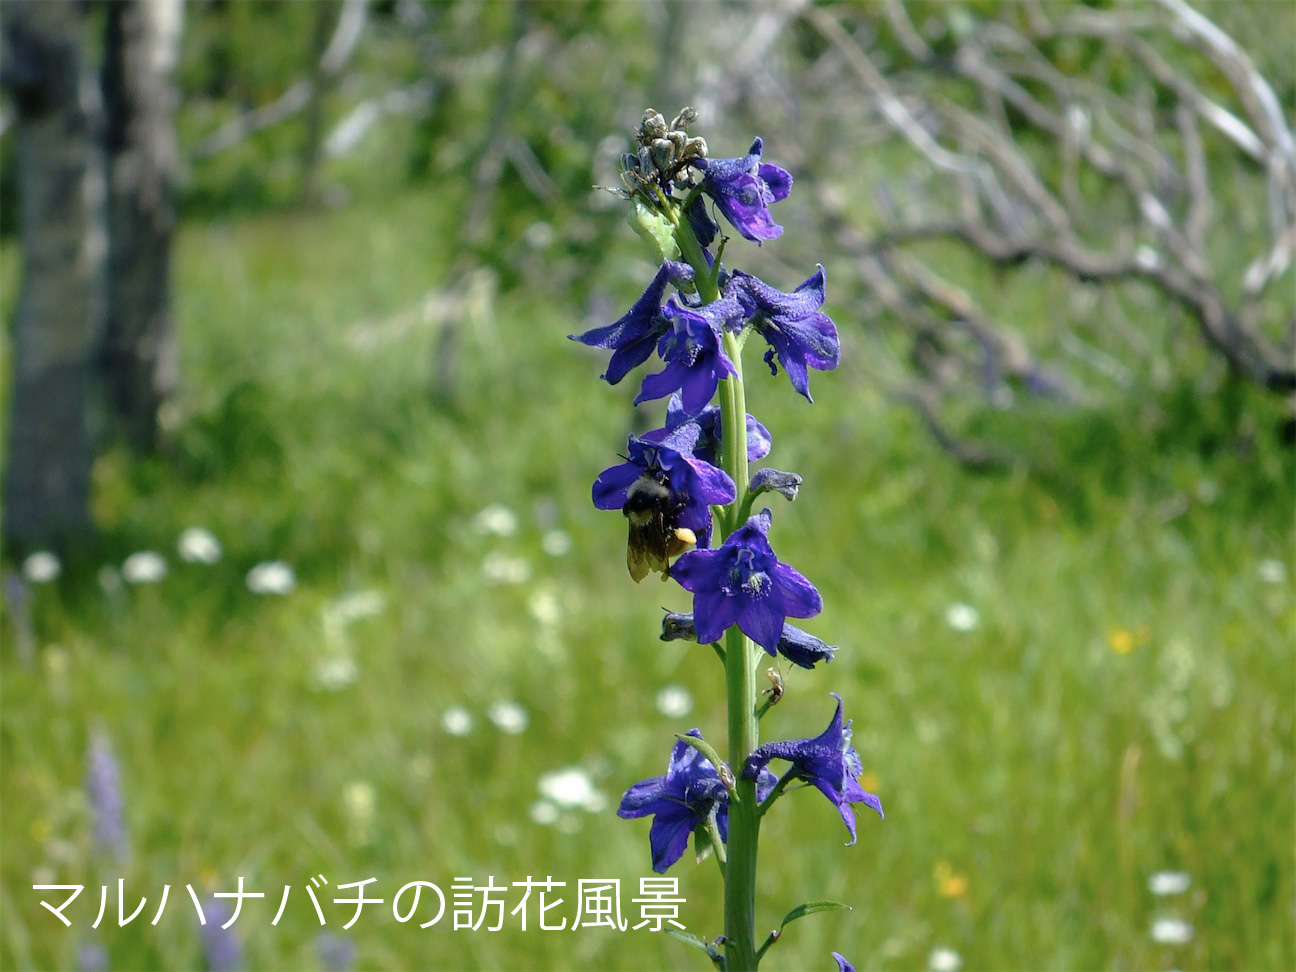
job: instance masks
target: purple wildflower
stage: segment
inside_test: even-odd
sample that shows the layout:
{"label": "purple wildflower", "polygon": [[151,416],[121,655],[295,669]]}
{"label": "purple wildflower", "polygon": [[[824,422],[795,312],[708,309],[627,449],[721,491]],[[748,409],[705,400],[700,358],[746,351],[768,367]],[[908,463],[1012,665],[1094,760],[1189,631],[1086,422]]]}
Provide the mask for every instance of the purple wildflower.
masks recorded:
{"label": "purple wildflower", "polygon": [[616,384],[630,371],[650,357],[658,341],[670,328],[670,322],[661,315],[661,305],[668,283],[680,284],[693,279],[693,271],[687,264],[665,261],[645,292],[635,303],[629,312],[611,325],[593,329],[580,335],[570,335],[571,339],[592,347],[614,350],[607,371],[602,377],[610,384]]}
{"label": "purple wildflower", "polygon": [[121,789],[119,768],[109,738],[101,731],[95,731],[91,738],[88,753],[85,785],[92,817],[93,842],[98,848],[112,852],[121,860],[129,855],[129,843],[124,816],[124,805]]}
{"label": "purple wildflower", "polygon": [[671,298],[661,311],[672,327],[659,339],[658,352],[667,366],[662,372],[645,377],[635,404],[650,400],[664,398],[679,389],[683,410],[689,414],[697,414],[709,403],[716,393],[719,381],[736,373],[736,368],[721,347],[721,329],[742,316],[742,308],[736,300],[724,298],[696,309],[687,309]]}
{"label": "purple wildflower", "polygon": [[[650,843],[655,873],[664,873],[684,854],[690,835],[713,819],[722,841],[727,839],[728,793],[715,768],[700,752],[682,741],[677,741],[672,751],[666,775],[636,783],[624,795],[617,814],[625,820],[651,815],[655,817],[650,830]],[[686,734],[701,738],[700,730],[694,728]]]}
{"label": "purple wildflower", "polygon": [[203,910],[206,921],[200,928],[205,958],[209,972],[235,972],[244,966],[242,946],[232,927],[221,927],[231,920],[232,914],[221,898],[212,898],[207,901]]}
{"label": "purple wildflower", "polygon": [[833,370],[839,365],[840,351],[837,331],[831,319],[819,312],[825,297],[825,271],[820,265],[816,273],[791,293],[784,293],[741,271],[735,271],[728,291],[741,303],[745,315],[771,346],[764,357],[773,374],[778,374],[774,358],[782,365],[795,389],[810,401],[807,367],[823,371]]}
{"label": "purple wildflower", "polygon": [[711,529],[711,506],[732,503],[736,497],[736,485],[724,471],[695,457],[694,449],[702,430],[696,423],[686,423],[673,430],[659,430],[661,437],[631,437],[628,443],[629,461],[602,471],[592,488],[594,506],[604,510],[620,509],[630,521],[628,563],[632,577],[638,582],[652,570],[666,572],[671,558],[695,542],[704,547],[709,544]]}
{"label": "purple wildflower", "polygon": [[782,227],[774,223],[767,207],[787,197],[793,180],[787,171],[775,165],[761,162],[762,140],[756,137],[747,156],[734,159],[702,159],[692,163],[704,172],[701,190],[713,199],[720,211],[744,238],[752,241],[773,240],[783,233]]}
{"label": "purple wildflower", "polygon": [[762,745],[749,755],[742,773],[744,779],[754,780],[759,778],[772,759],[783,759],[792,763],[789,774],[812,785],[836,806],[851,836],[850,845],[856,842],[856,823],[852,804],[862,803],[884,816],[880,800],[862,789],[858,782],[862,767],[858,754],[851,746],[852,735],[849,722],[843,725],[843,707],[841,698],[835,694],[837,709],[827,729],[820,736],[810,739],[769,743]]}
{"label": "purple wildflower", "polygon": [[687,590],[694,594],[694,615],[698,640],[705,643],[718,642],[726,629],[735,624],[752,640],[774,656],[788,617],[805,618],[816,616],[822,609],[822,599],[811,583],[795,569],[778,561],[767,539],[771,512],[767,509],[751,517],[716,550],[694,550],[683,555],[671,569],[670,574]]}
{"label": "purple wildflower", "polygon": [[[684,411],[681,393],[675,392],[667,402],[666,425],[663,429],[646,433],[643,437],[658,442],[671,431],[691,422],[699,426],[701,433],[693,449],[693,456],[715,466],[720,466],[722,425],[720,408],[710,404],[692,417]],[[748,462],[754,462],[764,458],[769,454],[772,444],[772,439],[767,429],[748,413],[746,420]]]}
{"label": "purple wildflower", "polygon": [[[696,749],[680,740],[673,747],[666,775],[637,783],[625,792],[617,813],[625,820],[652,815],[654,820],[650,830],[650,845],[655,873],[664,873],[684,854],[690,835],[713,820],[722,843],[728,840],[728,792],[714,766]],[[758,800],[765,800],[777,782],[771,773],[764,771],[755,776]],[[700,731],[694,727],[686,734],[702,739]]]}
{"label": "purple wildflower", "polygon": [[323,968],[329,972],[346,972],[354,966],[356,946],[354,941],[340,935],[329,933],[322,933],[315,939],[316,951]]}

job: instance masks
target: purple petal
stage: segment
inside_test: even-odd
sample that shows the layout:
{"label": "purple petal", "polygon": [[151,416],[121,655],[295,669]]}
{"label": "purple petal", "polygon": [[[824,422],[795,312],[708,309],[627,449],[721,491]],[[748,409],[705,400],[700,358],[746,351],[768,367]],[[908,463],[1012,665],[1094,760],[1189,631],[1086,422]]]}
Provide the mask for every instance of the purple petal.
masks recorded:
{"label": "purple petal", "polygon": [[664,873],[681,858],[687,847],[689,838],[695,826],[695,822],[692,812],[686,811],[672,816],[662,812],[657,814],[650,828],[650,847],[652,852],[654,873]]}
{"label": "purple petal", "polygon": [[712,505],[726,505],[736,500],[736,486],[727,473],[712,464],[685,456],[685,460],[694,477],[693,494]]}
{"label": "purple petal", "polygon": [[762,647],[772,656],[776,655],[777,644],[782,633],[785,617],[772,602],[771,597],[750,600],[738,618],[739,627],[751,640]]}
{"label": "purple petal", "polygon": [[695,625],[699,642],[705,644],[718,642],[724,634],[738,619],[738,604],[736,598],[727,597],[718,590],[704,590],[694,594],[694,609]]}
{"label": "purple petal", "polygon": [[776,590],[780,596],[786,616],[798,618],[809,618],[817,615],[824,609],[821,595],[807,579],[792,567],[780,563],[770,572]]}
{"label": "purple petal", "polygon": [[592,488],[593,503],[598,510],[620,510],[626,505],[628,488],[644,473],[644,468],[633,463],[625,463],[604,470],[595,481]]}

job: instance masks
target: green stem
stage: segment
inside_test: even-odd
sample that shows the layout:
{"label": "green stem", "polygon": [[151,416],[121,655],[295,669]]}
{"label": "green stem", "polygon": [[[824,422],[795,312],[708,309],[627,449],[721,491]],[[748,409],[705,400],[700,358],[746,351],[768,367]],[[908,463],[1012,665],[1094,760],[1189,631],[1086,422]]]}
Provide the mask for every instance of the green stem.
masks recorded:
{"label": "green stem", "polygon": [[[730,803],[725,898],[726,972],[742,972],[757,969],[754,925],[756,869],[760,819],[757,810],[755,783],[740,778],[748,756],[758,745],[756,669],[753,645],[736,625],[725,633],[725,652],[730,766],[739,777],[736,794]],[[722,525],[725,537],[741,525],[735,515],[748,487],[745,397],[736,342],[726,333],[726,352],[731,354],[739,373],[721,383],[723,465],[736,484],[739,499],[730,509],[729,523]]]}
{"label": "green stem", "polygon": [[[728,713],[729,765],[739,777],[729,808],[727,859],[725,870],[725,972],[753,972],[758,968],[755,927],[755,888],[760,819],[755,783],[740,779],[747,757],[758,745],[756,669],[755,647],[735,625],[724,634],[724,655]],[[722,466],[736,484],[736,501],[723,511],[717,524],[721,542],[742,524],[738,511],[751,506],[747,499],[749,480],[745,397],[741,359],[742,341],[727,330],[723,335],[724,352],[734,364],[736,373],[720,382]],[[711,268],[688,222],[673,206],[669,213],[682,257],[693,268],[699,297],[704,304],[719,300],[718,266]]]}

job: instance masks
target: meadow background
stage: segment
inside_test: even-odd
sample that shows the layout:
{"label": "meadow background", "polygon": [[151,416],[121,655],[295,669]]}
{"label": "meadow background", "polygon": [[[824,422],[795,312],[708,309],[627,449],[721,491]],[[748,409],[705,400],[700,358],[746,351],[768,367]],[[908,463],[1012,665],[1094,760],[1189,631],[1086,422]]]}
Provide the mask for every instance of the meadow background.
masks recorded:
{"label": "meadow background", "polygon": [[[725,717],[721,670],[708,649],[656,640],[662,609],[688,610],[684,592],[625,575],[623,518],[592,509],[588,486],[625,446],[637,382],[599,383],[604,358],[565,337],[618,316],[641,292],[653,267],[608,195],[595,193],[645,105],[659,103],[660,52],[642,40],[656,9],[640,4],[530,5],[564,42],[515,111],[554,177],[546,202],[517,175],[501,181],[465,264],[465,214],[476,212],[462,161],[490,100],[471,80],[475,57],[485,77],[510,29],[503,5],[434,5],[467,68],[451,105],[418,124],[385,126],[325,168],[327,205],[298,205],[290,125],[192,167],[183,191],[174,285],[184,380],[157,457],[107,450],[94,466],[96,540],[63,555],[61,575],[6,602],[0,692],[0,967],[204,968],[217,966],[185,892],[258,891],[233,927],[235,964],[250,968],[699,969],[700,954],[648,932],[469,931],[396,923],[390,898],[407,882],[564,880],[567,917],[578,878],[619,877],[626,904],[649,871],[647,821],[618,821],[614,808],[627,785],[663,773],[673,734],[695,726],[718,739]],[[1293,765],[1293,454],[1275,435],[1282,405],[1187,351],[1079,408],[1039,402],[969,412],[973,428],[1013,447],[1014,462],[989,475],[962,469],[891,390],[904,365],[896,340],[852,306],[858,275],[801,224],[797,188],[775,213],[789,232],[759,254],[735,241],[727,258],[790,290],[822,261],[844,355],[838,373],[813,376],[813,407],[749,356],[749,407],[773,433],[772,464],[805,476],[799,499],[775,508],[778,553],[817,583],[827,608],[804,627],[842,648],[830,667],[787,673],[787,695],[763,725],[765,738],[817,735],[840,691],[885,822],[863,815],[852,849],[832,807],[812,794],[793,795],[763,827],[758,917],[771,927],[795,903],[827,896],[854,908],[797,922],[768,956],[769,969],[830,968],[834,949],[862,968],[921,969],[951,949],[968,969],[1198,968],[1284,969],[1296,966]],[[197,5],[190,11],[181,83],[199,91],[218,41],[237,54],[239,83],[270,89],[294,70],[294,21],[309,5]],[[709,939],[721,931],[717,870],[688,856],[676,866],[688,929]],[[91,755],[106,742],[119,774],[123,834],[96,840]],[[714,156],[738,156],[757,133],[777,163],[783,134],[748,116],[700,122]],[[825,177],[852,188],[894,178],[897,160],[884,145]],[[1067,309],[1046,284],[1002,295],[1021,317],[1056,324]],[[86,884],[66,930],[40,906],[33,884]],[[360,60],[417,73],[400,28],[389,25]],[[250,591],[247,573],[267,560],[289,564],[296,582],[281,595]],[[181,559],[176,541],[188,527],[210,530],[223,549],[213,564]],[[353,908],[330,904],[336,884],[372,878],[373,905],[345,932]],[[567,805],[541,789],[548,774],[576,768],[595,790]],[[9,319],[21,255],[12,234],[0,242],[0,304]],[[161,553],[168,569],[152,583],[123,580],[122,563],[140,550]],[[196,99],[181,116],[182,142],[213,126],[220,101]],[[1261,38],[1275,4],[1238,4],[1233,27]],[[148,903],[133,924],[116,927],[116,880]],[[1147,305],[1143,338],[1152,347],[1182,339]],[[1191,924],[1190,941],[1158,944],[1150,928],[1165,917]],[[435,380],[449,321],[458,341],[449,385]],[[1187,891],[1158,896],[1148,884],[1160,872],[1186,872]],[[321,929],[303,887],[321,873],[327,927]],[[1002,281],[970,266],[965,285],[992,294]],[[850,203],[862,224],[875,217],[863,191]],[[163,884],[172,885],[165,915],[149,926]],[[110,917],[90,930],[105,883]],[[293,888],[283,919],[271,927],[285,884]],[[252,41],[272,23],[282,44]]]}

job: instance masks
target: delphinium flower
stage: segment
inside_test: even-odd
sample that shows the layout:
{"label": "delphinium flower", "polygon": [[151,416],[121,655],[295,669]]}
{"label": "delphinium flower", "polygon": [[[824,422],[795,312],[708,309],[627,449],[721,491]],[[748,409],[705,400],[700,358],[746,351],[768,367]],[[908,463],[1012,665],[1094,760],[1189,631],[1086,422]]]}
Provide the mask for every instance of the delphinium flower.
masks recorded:
{"label": "delphinium flower", "polygon": [[76,949],[75,966],[77,972],[108,972],[112,967],[109,953],[102,941],[92,940],[80,943]]}
{"label": "delphinium flower", "polygon": [[704,172],[700,190],[714,201],[722,214],[747,240],[757,241],[777,239],[783,232],[782,227],[774,223],[767,207],[789,196],[793,178],[787,171],[775,165],[761,162],[763,142],[757,137],[745,157],[730,159],[705,159],[692,163]]}
{"label": "delphinium flower", "polygon": [[884,816],[880,801],[875,795],[866,793],[857,781],[863,770],[858,755],[851,745],[850,723],[842,724],[843,706],[840,696],[833,695],[837,700],[837,709],[827,729],[816,738],[770,743],[761,746],[748,757],[743,773],[744,779],[755,780],[773,759],[788,760],[792,765],[780,781],[803,780],[818,789],[837,809],[850,835],[852,845],[856,840],[856,822],[852,805],[862,803]]}
{"label": "delphinium flower", "polygon": [[[696,424],[699,429],[699,435],[692,448],[694,457],[715,466],[720,466],[721,426],[721,409],[710,404],[692,416],[684,410],[681,394],[676,391],[668,401],[664,428],[646,433],[641,437],[653,441],[660,441],[677,428],[690,423]],[[746,420],[747,456],[749,462],[759,461],[768,455],[772,446],[772,439],[767,429],[749,413]]]}
{"label": "delphinium flower", "polygon": [[764,358],[772,373],[777,374],[774,358],[782,365],[795,389],[810,401],[807,367],[825,371],[834,370],[840,362],[839,340],[835,326],[820,310],[825,298],[825,271],[820,265],[815,274],[790,293],[784,293],[741,271],[735,271],[729,289],[743,307],[745,315],[770,346]]}
{"label": "delphinium flower", "polygon": [[[673,748],[666,774],[633,785],[624,795],[617,815],[627,820],[652,815],[654,819],[650,832],[653,871],[661,874],[682,857],[690,838],[699,827],[713,826],[721,841],[727,838],[728,792],[715,767],[697,750],[681,740]],[[693,728],[686,734],[701,739],[700,730]]]}
{"label": "delphinium flower", "polygon": [[85,784],[92,821],[92,833],[95,846],[114,855],[119,861],[127,858],[129,851],[119,767],[107,734],[97,730],[91,736],[88,752]]}
{"label": "delphinium flower", "polygon": [[616,384],[631,370],[648,360],[657,346],[660,339],[671,327],[670,321],[662,314],[662,303],[666,288],[671,283],[683,284],[692,280],[693,272],[686,264],[666,260],[644,293],[626,314],[611,325],[590,330],[580,335],[572,335],[571,339],[595,348],[610,349],[614,352],[603,378],[610,384]]}
{"label": "delphinium flower", "polygon": [[355,941],[340,935],[325,932],[320,934],[315,941],[316,951],[323,969],[327,972],[347,972],[354,967],[356,948]]}
{"label": "delphinium flower", "polygon": [[628,566],[633,579],[640,582],[650,571],[666,572],[671,558],[695,543],[708,543],[711,527],[711,506],[732,503],[737,493],[732,479],[720,469],[693,456],[693,448],[702,431],[696,423],[686,423],[661,436],[629,438],[627,462],[602,471],[592,487],[593,504],[601,510],[622,510],[629,521]]}
{"label": "delphinium flower", "polygon": [[[617,814],[625,820],[652,815],[655,819],[649,831],[654,872],[664,873],[683,855],[690,837],[702,827],[712,841],[717,837],[722,844],[727,840],[729,792],[717,769],[699,750],[680,740],[674,745],[666,774],[635,784],[624,795]],[[767,795],[775,783],[772,774],[764,773],[758,779],[758,791]],[[684,734],[701,740],[701,732],[695,728]],[[701,855],[706,848],[705,841],[700,847],[695,837],[695,847]]]}
{"label": "delphinium flower", "polygon": [[201,935],[208,972],[235,972],[244,967],[242,944],[232,925],[224,927],[232,919],[232,913],[221,898],[212,897],[207,900],[202,908],[206,923],[201,925]]}
{"label": "delphinium flower", "polygon": [[[725,929],[716,945],[701,945],[713,961],[733,972],[755,969],[780,930],[757,949],[755,911],[757,846],[761,819],[794,782],[809,783],[833,801],[855,841],[854,804],[882,807],[860,784],[861,766],[839,708],[827,731],[814,739],[759,745],[760,723],[788,688],[778,668],[767,669],[771,688],[758,689],[754,646],[810,670],[839,650],[788,622],[818,615],[824,606],[818,590],[797,569],[779,560],[770,544],[771,511],[752,513],[755,497],[770,492],[793,501],[804,483],[799,475],[770,468],[748,470],[772,451],[769,431],[747,410],[741,353],[754,331],[768,346],[764,361],[775,376],[782,367],[794,391],[810,401],[809,370],[834,370],[841,359],[837,329],[824,311],[825,277],[823,266],[789,293],[721,262],[728,252],[717,215],[750,242],[772,241],[783,233],[769,209],[790,195],[792,176],[763,158],[764,142],[756,137],[745,156],[713,160],[704,141],[686,132],[697,113],[687,107],[671,121],[650,108],[634,132],[635,150],[622,156],[621,194],[631,205],[631,223],[651,246],[657,268],[651,283],[627,314],[611,324],[573,336],[573,340],[613,352],[603,378],[613,385],[656,356],[663,366],[644,377],[635,404],[669,398],[664,427],[630,438],[624,462],[600,473],[591,494],[598,509],[623,511],[630,523],[627,563],[635,581],[657,570],[693,596],[691,613],[667,612],[661,639],[687,638],[711,645],[723,664],[729,735],[726,759],[695,730],[676,738],[666,775],[639,782],[626,791],[618,813],[624,817],[653,817],[649,838],[654,871],[662,873],[682,857],[691,837],[700,853],[713,848],[724,869]],[[779,780],[766,767],[775,758],[792,763]],[[793,910],[785,923],[826,906]],[[684,713],[687,707],[659,703],[659,711]],[[841,971],[851,967],[839,953],[832,953]]]}
{"label": "delphinium flower", "polygon": [[696,310],[682,307],[672,299],[664,306],[662,314],[672,327],[658,341],[658,352],[667,366],[662,372],[645,378],[635,403],[667,397],[679,389],[684,410],[688,415],[701,411],[714,397],[720,381],[736,374],[735,366],[722,347],[722,329],[741,316],[741,307],[736,300],[723,299]]}
{"label": "delphinium flower", "polygon": [[806,618],[816,616],[822,609],[822,599],[812,584],[795,569],[778,561],[766,537],[770,527],[770,511],[765,510],[753,516],[716,550],[695,550],[683,555],[671,569],[671,574],[684,589],[694,594],[694,619],[698,640],[707,643],[718,641],[727,629],[734,625],[771,655],[775,655],[787,617]]}

